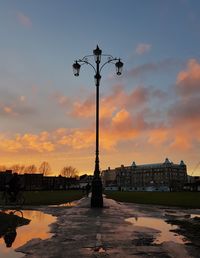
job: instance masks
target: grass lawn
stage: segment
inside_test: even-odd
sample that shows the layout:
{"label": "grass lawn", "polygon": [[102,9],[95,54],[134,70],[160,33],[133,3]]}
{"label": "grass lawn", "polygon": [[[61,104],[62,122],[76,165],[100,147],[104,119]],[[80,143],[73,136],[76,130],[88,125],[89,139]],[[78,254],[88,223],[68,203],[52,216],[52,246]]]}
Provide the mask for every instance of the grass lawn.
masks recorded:
{"label": "grass lawn", "polygon": [[124,202],[137,203],[146,204],[163,205],[170,206],[174,206],[186,208],[200,208],[200,192],[132,192],[106,191],[106,196],[117,201]]}
{"label": "grass lawn", "polygon": [[[25,204],[23,205],[41,205],[60,204],[70,202],[82,198],[83,194],[81,190],[67,190],[65,191],[62,190],[58,191],[26,191],[24,192],[25,200]],[[0,204],[2,204],[2,198],[0,198]],[[0,196],[2,196],[1,194],[0,192]]]}

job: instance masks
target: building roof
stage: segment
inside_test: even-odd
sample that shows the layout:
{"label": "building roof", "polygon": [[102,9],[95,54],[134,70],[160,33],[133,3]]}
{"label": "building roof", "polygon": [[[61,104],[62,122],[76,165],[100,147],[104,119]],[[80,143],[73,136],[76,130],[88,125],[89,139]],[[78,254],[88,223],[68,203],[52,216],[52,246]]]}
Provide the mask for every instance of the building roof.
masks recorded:
{"label": "building roof", "polygon": [[133,161],[131,167],[133,166],[136,167],[136,166],[139,167],[157,167],[165,165],[185,165],[184,161],[182,160],[181,159],[180,164],[175,164],[167,158],[166,158],[164,162],[162,163],[145,164],[140,165],[136,165],[135,161]]}

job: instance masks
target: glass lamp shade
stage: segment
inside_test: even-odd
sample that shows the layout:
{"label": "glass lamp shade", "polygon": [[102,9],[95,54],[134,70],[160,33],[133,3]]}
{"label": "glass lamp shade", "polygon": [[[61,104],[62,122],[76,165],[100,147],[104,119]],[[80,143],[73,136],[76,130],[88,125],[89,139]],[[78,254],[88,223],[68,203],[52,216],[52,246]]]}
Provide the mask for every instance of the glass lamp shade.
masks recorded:
{"label": "glass lamp shade", "polygon": [[98,44],[95,50],[93,50],[93,52],[95,60],[95,62],[96,62],[100,63],[101,59],[102,50],[98,47]]}
{"label": "glass lamp shade", "polygon": [[80,69],[81,65],[76,61],[73,65],[73,70],[74,76],[79,76]]}
{"label": "glass lamp shade", "polygon": [[123,62],[120,61],[120,58],[117,63],[116,61],[115,67],[116,65],[116,71],[117,75],[121,75],[122,74]]}

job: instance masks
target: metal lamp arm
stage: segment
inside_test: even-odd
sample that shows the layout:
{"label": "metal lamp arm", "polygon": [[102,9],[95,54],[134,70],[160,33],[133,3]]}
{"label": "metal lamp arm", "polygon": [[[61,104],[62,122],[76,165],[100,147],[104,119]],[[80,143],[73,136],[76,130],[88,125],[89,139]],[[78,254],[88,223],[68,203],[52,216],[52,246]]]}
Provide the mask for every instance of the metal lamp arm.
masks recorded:
{"label": "metal lamp arm", "polygon": [[119,60],[117,58],[114,58],[110,59],[103,64],[100,69],[100,73],[101,72],[103,68],[106,64],[111,63],[114,61]]}
{"label": "metal lamp arm", "polygon": [[83,59],[86,58],[85,56],[84,58],[79,60],[77,62],[81,64],[79,65],[81,65],[85,64],[90,65],[94,70],[96,74],[96,69],[95,68],[87,59],[85,60]]}

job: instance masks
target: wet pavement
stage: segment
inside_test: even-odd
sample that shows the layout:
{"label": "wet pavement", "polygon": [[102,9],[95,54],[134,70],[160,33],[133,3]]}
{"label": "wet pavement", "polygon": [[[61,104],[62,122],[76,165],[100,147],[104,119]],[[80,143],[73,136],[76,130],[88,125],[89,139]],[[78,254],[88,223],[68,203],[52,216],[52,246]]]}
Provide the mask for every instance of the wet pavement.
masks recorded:
{"label": "wet pavement", "polygon": [[176,216],[185,216],[196,212],[200,214],[199,210],[194,212],[193,210],[181,211],[174,209],[166,209],[162,207],[154,206],[118,203],[115,201],[104,198],[104,209],[90,209],[90,198],[84,198],[70,206],[41,208],[42,211],[57,216],[57,221],[51,225],[51,232],[53,235],[51,238],[44,240],[37,238],[31,240],[22,247],[17,248],[17,251],[25,253],[25,257],[30,258],[59,258],[110,257],[120,258],[149,257],[160,257],[164,258],[171,257],[182,258],[199,257],[191,254],[192,247],[186,246],[184,238],[179,236],[174,233],[170,232],[170,228],[166,228],[167,223],[163,222],[167,217]]}

